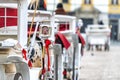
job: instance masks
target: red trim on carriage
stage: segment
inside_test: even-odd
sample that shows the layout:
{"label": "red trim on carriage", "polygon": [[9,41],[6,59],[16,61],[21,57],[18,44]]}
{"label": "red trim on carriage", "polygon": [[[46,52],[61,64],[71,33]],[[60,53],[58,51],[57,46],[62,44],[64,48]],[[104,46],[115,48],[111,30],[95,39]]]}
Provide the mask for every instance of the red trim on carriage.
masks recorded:
{"label": "red trim on carriage", "polygon": [[83,37],[80,32],[76,32],[76,33],[78,36],[81,42],[82,46],[86,45],[85,44],[85,41]]}
{"label": "red trim on carriage", "polygon": [[69,30],[69,24],[67,23],[63,23],[65,24],[59,24],[59,31],[62,31]]}

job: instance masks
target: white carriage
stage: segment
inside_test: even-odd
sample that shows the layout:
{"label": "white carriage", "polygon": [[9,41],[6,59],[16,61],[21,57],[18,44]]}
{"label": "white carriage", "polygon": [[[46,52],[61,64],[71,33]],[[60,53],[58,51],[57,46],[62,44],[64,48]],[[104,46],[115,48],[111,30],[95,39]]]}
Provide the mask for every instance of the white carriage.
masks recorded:
{"label": "white carriage", "polygon": [[[1,41],[0,44],[0,76],[1,80],[39,80],[39,78],[40,72],[42,68],[41,64],[42,64],[40,60],[42,60],[42,52],[41,45],[37,46],[39,45],[36,43],[43,42],[44,44],[44,39],[45,39],[49,38],[53,43],[54,39],[54,32],[53,21],[55,20],[51,18],[53,18],[51,12],[45,11],[36,11],[36,13],[34,23],[35,26],[32,28],[36,29],[30,33],[34,35],[32,36],[29,48],[27,45],[27,37],[29,32],[27,32],[27,23],[32,22],[32,20],[34,12],[33,10],[29,10],[27,14],[21,17],[20,15],[19,18],[20,19],[24,17],[25,20],[25,24],[20,23],[18,26],[19,29],[18,30],[16,29],[16,34],[14,34],[15,36],[19,37],[19,39],[18,40],[12,39],[7,39],[9,38],[8,34],[11,35],[14,33],[10,32],[11,31],[5,32],[0,34],[6,36],[6,40]],[[27,50],[30,49],[34,48],[36,49],[36,53],[32,56],[34,56],[34,62],[32,64],[32,68],[28,66],[28,60],[30,59],[25,60],[23,57],[22,50],[23,48],[26,49],[26,57],[30,55],[29,54]],[[37,34],[42,40],[37,41],[36,38]],[[45,74],[46,78],[50,78],[48,77],[52,76],[52,74],[50,76],[46,74],[48,73]],[[53,55],[50,55],[50,59],[54,58],[53,57]],[[27,15],[28,17],[28,18],[26,17]],[[18,21],[21,22],[21,21],[22,20]],[[13,30],[13,29],[14,28],[10,29]],[[18,35],[17,32],[18,32],[19,32]],[[23,28],[20,27],[22,26]],[[43,28],[45,27],[46,29]],[[7,27],[6,29],[8,30]],[[47,33],[46,31],[47,28]],[[22,9],[21,11],[23,11]],[[28,27],[30,27],[29,25]],[[38,58],[39,56],[39,60]],[[36,54],[37,53],[39,54]],[[52,65],[52,62],[51,63]],[[47,67],[47,64],[46,65]]]}
{"label": "white carriage", "polygon": [[[17,34],[15,34],[13,35],[17,35],[18,40],[17,40],[21,47],[27,50],[28,48],[31,49],[32,49],[31,47],[35,47],[35,43],[37,42],[35,39],[36,35],[37,35],[44,40],[42,42],[47,38],[53,42],[54,42],[55,38],[54,37],[55,29],[57,29],[56,32],[59,32],[65,35],[65,36],[71,43],[71,49],[72,49],[70,53],[72,53],[72,55],[71,55],[69,59],[73,59],[73,61],[69,63],[71,64],[76,64],[72,66],[73,68],[73,77],[74,79],[77,78],[77,80],[79,79],[80,61],[80,50],[81,46],[82,45],[78,44],[78,36],[75,35],[76,19],[75,17],[62,15],[55,15],[50,12],[44,11],[36,11],[36,12],[31,10],[29,11],[27,10],[28,4],[27,0],[0,0],[1,3],[17,3],[18,5],[18,23]],[[15,46],[15,44],[5,45],[1,41],[0,48],[0,76],[1,80],[39,80],[39,72],[41,69],[41,67],[35,66],[31,68],[28,66],[28,62],[24,59],[21,50],[22,49],[14,50]],[[54,55],[58,54],[56,53],[61,53],[61,55],[57,55],[59,60],[59,61],[55,63],[59,63],[60,62],[62,64],[58,64],[58,66],[55,77],[56,80],[63,80],[63,64],[65,61],[67,62],[65,59],[69,57],[67,56],[71,54],[64,55],[66,58],[63,59],[62,52],[57,49],[54,50]],[[33,35],[30,46],[29,48],[27,45],[28,27],[27,25],[30,24],[27,22],[32,22],[36,25],[33,32]],[[44,75],[46,76],[46,80],[48,80],[53,75],[47,75],[47,73]],[[55,23],[55,19],[58,25],[56,26],[54,25]],[[50,67],[55,69],[55,64],[53,68],[52,64]],[[65,52],[69,53],[69,51],[65,50]],[[32,19],[34,15],[34,20],[32,20]],[[59,25],[63,25],[61,26],[57,26]],[[51,57],[53,58],[52,54]],[[64,28],[61,27],[64,26]],[[71,56],[75,56],[73,57],[71,57]],[[46,67],[48,65],[47,63]],[[62,30],[59,29],[61,28]],[[11,33],[6,33],[9,34]],[[11,40],[10,43],[12,42]],[[44,43],[43,46],[45,45]],[[35,12],[35,16],[34,14]],[[30,33],[32,33],[31,31]],[[62,24],[63,23],[65,24]],[[64,62],[63,61],[64,59]]]}
{"label": "white carriage", "polygon": [[100,49],[101,50],[104,46],[104,50],[108,50],[109,52],[110,46],[110,36],[111,30],[109,26],[107,25],[88,25],[86,29],[86,33],[87,37],[86,38],[86,42],[87,50],[88,50],[92,49],[92,51],[95,45],[96,49]]}
{"label": "white carriage", "polygon": [[[8,41],[6,46],[5,45],[1,45],[0,48],[0,76],[1,80],[20,80],[29,79],[30,75],[29,77],[29,68],[27,63],[28,62],[24,60],[22,56],[22,51],[20,50],[15,49],[15,46],[12,45],[12,46],[9,45],[8,47],[7,45],[9,44]],[[1,42],[1,44],[3,43],[5,42]]]}
{"label": "white carriage", "polygon": [[[22,50],[20,49],[15,49],[15,47],[16,43],[14,43],[15,41],[14,39],[11,39],[8,40],[7,38],[12,38],[9,36],[13,36],[12,35],[16,38],[15,39],[19,39],[17,41],[22,47],[22,48],[26,48],[26,44],[27,40],[26,41],[27,35],[27,15],[23,15],[26,14],[27,14],[27,0],[0,0],[0,3],[13,3],[17,5],[18,7],[18,27],[17,27],[18,29],[15,28],[13,31],[15,31],[15,33],[11,32],[12,30],[14,28],[10,28],[10,31],[5,30],[7,31],[3,32],[5,31],[1,31],[0,35],[7,39],[7,40],[4,40],[0,41],[0,79],[3,80],[30,80],[29,69],[27,62],[23,59],[22,52]],[[21,32],[24,30],[25,33]],[[23,20],[23,16],[24,18],[26,20]],[[6,16],[3,17],[6,18]],[[11,17],[10,15],[9,18]],[[21,4],[22,2],[22,6]],[[6,20],[5,23],[6,24]],[[4,26],[6,27],[6,25]],[[6,29],[8,28],[4,28]],[[24,35],[24,39],[23,37]],[[5,13],[6,15],[6,12]],[[16,31],[17,30],[19,31]],[[17,32],[19,33],[16,33]]]}
{"label": "white carriage", "polygon": [[75,33],[76,33],[76,17],[67,15],[57,15],[59,14],[55,15],[55,25],[56,23],[55,28],[55,32],[58,32],[64,35],[70,43],[70,47],[67,49],[63,48],[63,52],[61,53],[64,53],[60,55],[62,55],[61,60],[60,58],[58,62],[62,62],[63,63],[59,64],[59,68],[58,72],[61,72],[60,76],[59,74],[58,76],[58,80],[62,80],[63,78],[63,76],[61,70],[62,72],[65,68],[68,72],[67,77],[67,79],[70,79],[79,80],[80,74],[80,63],[81,53],[80,55],[81,44],[79,44],[78,37]]}
{"label": "white carriage", "polygon": [[[33,34],[32,38],[31,39],[30,47],[32,47],[29,49],[35,48],[35,44],[36,45],[35,43],[39,43],[37,44],[42,43],[42,45],[37,46],[39,47],[38,50],[39,50],[37,55],[36,54],[36,52],[33,56],[33,59],[36,55],[37,56],[39,56],[40,60],[40,61],[38,61],[35,59],[35,62],[33,62],[33,66],[30,71],[30,80],[34,80],[32,79],[38,80],[40,74],[40,70],[41,71],[43,67],[42,63],[43,65],[43,62],[41,62],[43,59],[42,60],[43,56],[43,52],[42,54],[43,50],[42,50],[43,48],[42,47],[46,48],[45,47],[45,40],[48,39],[52,42],[54,42],[54,25],[53,27],[54,23],[54,16],[51,12],[47,11],[43,11],[37,10],[35,13],[35,17],[34,14],[34,10],[29,10],[28,13],[28,23],[31,24],[32,24],[32,20],[34,15],[34,21],[32,27],[33,29],[34,27],[34,31],[30,31],[32,32],[29,34]],[[53,70],[53,60],[54,56],[52,55],[54,55],[52,51],[53,51],[53,47],[51,51],[49,47],[50,54],[49,53],[49,57],[48,55],[44,53],[45,56],[44,57],[45,60],[44,61],[45,65],[44,63],[44,66],[46,69],[46,73],[43,75],[45,75],[45,79],[47,80],[49,78],[53,78],[53,74],[52,73],[48,71],[47,70],[48,66],[47,62],[48,64],[48,56],[50,59],[49,61],[51,61],[50,69],[52,69],[51,71]],[[36,40],[36,36],[37,36],[42,40]],[[35,65],[39,63],[39,62],[41,63],[41,66],[37,65]],[[33,76],[34,72],[36,75]],[[29,53],[30,55],[32,54],[30,53]],[[32,26],[27,26],[30,27]],[[46,55],[47,57],[45,57]]]}

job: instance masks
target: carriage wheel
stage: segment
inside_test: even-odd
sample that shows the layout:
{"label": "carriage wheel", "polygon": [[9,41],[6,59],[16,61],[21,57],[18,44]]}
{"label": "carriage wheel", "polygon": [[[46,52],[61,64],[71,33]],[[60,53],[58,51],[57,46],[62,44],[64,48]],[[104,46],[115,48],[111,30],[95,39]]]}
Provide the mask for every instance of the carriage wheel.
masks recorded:
{"label": "carriage wheel", "polygon": [[15,80],[23,80],[22,74],[20,73],[16,73],[14,79]]}
{"label": "carriage wheel", "polygon": [[87,47],[87,51],[91,50],[90,49],[90,44],[88,44]]}

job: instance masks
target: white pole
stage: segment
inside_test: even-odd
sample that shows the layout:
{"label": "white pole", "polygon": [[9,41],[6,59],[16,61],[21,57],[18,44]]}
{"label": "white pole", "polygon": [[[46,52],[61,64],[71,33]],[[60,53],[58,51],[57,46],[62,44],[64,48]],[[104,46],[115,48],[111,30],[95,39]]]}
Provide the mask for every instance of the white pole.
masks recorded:
{"label": "white pole", "polygon": [[55,0],[54,1],[54,2],[53,6],[54,4],[53,9],[53,13],[55,10],[56,4]]}
{"label": "white pole", "polygon": [[35,42],[37,30],[39,25],[39,21],[38,23],[37,21],[34,33],[31,41],[30,48],[29,55],[31,55],[31,52],[33,48]]}
{"label": "white pole", "polygon": [[63,59],[62,48],[60,44],[55,44],[54,47],[54,62],[55,60],[54,64],[55,74],[54,73],[55,77],[55,80],[63,80]]}
{"label": "white pole", "polygon": [[27,0],[19,0],[18,3],[18,34],[17,38],[18,36],[18,41],[24,49],[25,48],[27,47],[27,24],[28,20],[27,16],[28,12],[27,13],[28,7]]}

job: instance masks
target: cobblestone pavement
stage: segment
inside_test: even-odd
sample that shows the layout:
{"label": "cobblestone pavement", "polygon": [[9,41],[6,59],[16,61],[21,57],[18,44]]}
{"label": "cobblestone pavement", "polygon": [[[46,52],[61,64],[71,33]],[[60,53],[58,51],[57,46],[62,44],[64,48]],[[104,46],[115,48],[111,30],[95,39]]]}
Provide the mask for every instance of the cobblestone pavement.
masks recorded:
{"label": "cobblestone pavement", "polygon": [[81,67],[80,76],[80,80],[120,80],[120,45],[115,44],[114,46],[112,43],[110,50],[111,51],[94,51],[96,50],[92,51],[85,51],[85,53],[81,60]]}

